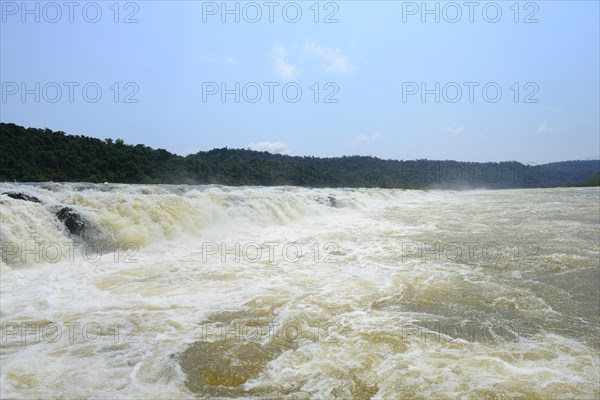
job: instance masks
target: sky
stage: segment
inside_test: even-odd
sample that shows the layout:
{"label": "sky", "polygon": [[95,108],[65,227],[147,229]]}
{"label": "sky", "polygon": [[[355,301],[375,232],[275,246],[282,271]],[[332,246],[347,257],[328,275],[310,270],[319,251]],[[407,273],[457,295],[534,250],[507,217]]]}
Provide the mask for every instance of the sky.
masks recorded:
{"label": "sky", "polygon": [[398,160],[427,159],[470,161],[515,161],[538,163],[600,157],[599,1],[460,1],[456,2],[354,1],[231,1],[43,2],[1,1],[0,37],[1,121],[101,138],[120,138],[130,144],[142,144],[184,155],[222,147],[264,150],[276,153],[317,156],[366,155]]}

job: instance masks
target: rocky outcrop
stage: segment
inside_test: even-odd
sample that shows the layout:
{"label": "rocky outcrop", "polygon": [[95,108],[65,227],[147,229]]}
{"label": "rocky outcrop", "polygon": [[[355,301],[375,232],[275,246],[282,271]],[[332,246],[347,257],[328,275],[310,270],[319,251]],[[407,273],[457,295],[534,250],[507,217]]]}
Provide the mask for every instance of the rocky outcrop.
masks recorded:
{"label": "rocky outcrop", "polygon": [[80,215],[76,211],[69,207],[56,206],[52,208],[52,210],[56,216],[66,227],[70,234],[80,236],[84,233],[88,225],[87,220]]}
{"label": "rocky outcrop", "polygon": [[2,194],[14,199],[28,201],[37,203],[41,203],[41,201],[36,197],[28,195],[23,193],[17,192],[4,192]]}
{"label": "rocky outcrop", "polygon": [[[91,236],[97,235],[97,231],[93,227],[88,220],[75,210],[70,207],[59,205],[47,205],[47,210],[57,217],[57,219],[63,223],[68,232],[72,235],[77,236],[84,240],[88,239]],[[7,196],[13,199],[26,201],[36,203],[43,203],[36,197],[20,192],[3,192],[2,194]],[[0,204],[6,203],[0,199]]]}
{"label": "rocky outcrop", "polygon": [[332,195],[329,195],[327,199],[328,199],[329,205],[332,207],[337,207],[337,202],[336,198]]}
{"label": "rocky outcrop", "polygon": [[319,196],[316,200],[318,203],[330,206],[331,207],[335,207],[335,208],[339,207],[339,204],[336,198],[332,195],[328,195],[327,199],[320,197]]}

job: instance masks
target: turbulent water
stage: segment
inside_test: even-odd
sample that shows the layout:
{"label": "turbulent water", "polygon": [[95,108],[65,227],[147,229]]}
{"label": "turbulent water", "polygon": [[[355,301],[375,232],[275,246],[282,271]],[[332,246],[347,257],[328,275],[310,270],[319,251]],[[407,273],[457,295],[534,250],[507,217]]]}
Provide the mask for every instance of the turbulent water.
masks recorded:
{"label": "turbulent water", "polygon": [[[35,196],[40,203],[1,195],[1,398],[282,398],[286,399],[513,398],[599,398],[600,193],[598,188],[479,191],[413,191],[366,189],[327,189],[191,186],[51,184],[0,184],[1,191]],[[56,216],[60,207],[69,207],[81,231],[73,232]]]}

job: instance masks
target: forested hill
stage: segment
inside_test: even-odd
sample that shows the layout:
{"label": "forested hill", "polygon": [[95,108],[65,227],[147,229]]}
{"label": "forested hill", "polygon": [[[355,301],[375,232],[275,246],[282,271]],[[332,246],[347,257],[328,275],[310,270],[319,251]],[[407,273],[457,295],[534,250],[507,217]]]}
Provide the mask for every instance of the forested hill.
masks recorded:
{"label": "forested hill", "polygon": [[362,156],[348,156],[332,158],[303,157],[273,154],[242,149],[216,149],[183,157],[161,149],[156,150],[143,145],[127,145],[121,140],[104,140],[83,136],[73,136],[47,129],[26,128],[13,124],[0,123],[0,181],[37,182],[41,181],[86,182],[258,185],[292,185],[318,187],[463,188],[471,187],[488,188],[550,187],[599,184],[600,160],[568,161],[535,166],[515,162],[485,163],[421,160],[408,161],[386,160]]}

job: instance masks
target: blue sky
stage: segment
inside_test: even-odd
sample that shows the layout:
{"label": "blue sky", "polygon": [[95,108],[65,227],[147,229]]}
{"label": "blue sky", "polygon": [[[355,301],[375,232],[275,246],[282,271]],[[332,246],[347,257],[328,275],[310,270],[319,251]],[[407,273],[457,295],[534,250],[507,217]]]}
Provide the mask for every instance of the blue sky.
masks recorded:
{"label": "blue sky", "polygon": [[358,154],[397,159],[452,159],[464,161],[494,161],[513,160],[538,163],[595,157],[600,154],[599,87],[599,1],[478,2],[310,1],[205,2],[185,1],[96,2],[26,2],[2,1],[1,45],[2,121],[104,138],[121,138],[132,144],[140,143],[182,154],[219,147],[263,149],[295,155],[334,156]]}

